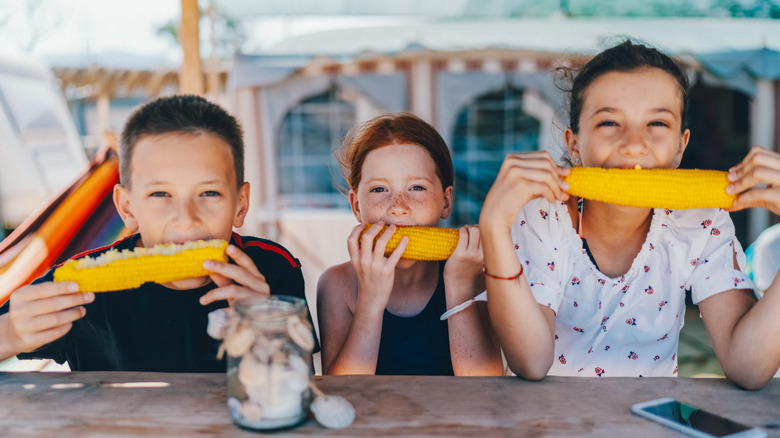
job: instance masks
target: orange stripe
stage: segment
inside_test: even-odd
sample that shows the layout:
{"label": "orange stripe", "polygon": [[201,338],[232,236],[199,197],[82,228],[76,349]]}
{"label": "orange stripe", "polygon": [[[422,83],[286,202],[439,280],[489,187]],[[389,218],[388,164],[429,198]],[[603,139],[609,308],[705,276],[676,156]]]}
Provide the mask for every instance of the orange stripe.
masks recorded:
{"label": "orange stripe", "polygon": [[[96,167],[84,182],[70,194],[62,202],[33,234],[17,256],[12,258],[4,268],[0,277],[4,277],[0,285],[0,305],[5,302],[14,290],[29,283],[42,275],[47,271],[103,198],[112,191],[114,186],[118,181],[118,159],[113,155]],[[17,266],[22,259],[26,259],[22,266]],[[32,256],[31,251],[37,253]]]}
{"label": "orange stripe", "polygon": [[[40,228],[36,234],[46,242],[50,253],[55,257],[62,251],[87,218],[94,210],[102,199],[113,190],[114,185],[118,182],[118,163],[115,157],[110,159],[98,166],[82,185],[77,188],[48,219]],[[54,262],[53,258],[46,263]]]}

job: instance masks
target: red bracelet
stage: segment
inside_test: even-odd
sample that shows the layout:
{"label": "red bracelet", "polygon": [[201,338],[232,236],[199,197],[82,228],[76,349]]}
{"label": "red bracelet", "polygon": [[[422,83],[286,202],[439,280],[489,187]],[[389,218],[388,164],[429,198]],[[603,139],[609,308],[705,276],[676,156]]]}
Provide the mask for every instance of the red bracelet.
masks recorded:
{"label": "red bracelet", "polygon": [[486,276],[496,279],[501,280],[515,280],[517,279],[523,274],[524,270],[522,265],[521,263],[520,270],[516,275],[509,277],[496,276],[487,272],[486,268],[483,267],[483,271]]}

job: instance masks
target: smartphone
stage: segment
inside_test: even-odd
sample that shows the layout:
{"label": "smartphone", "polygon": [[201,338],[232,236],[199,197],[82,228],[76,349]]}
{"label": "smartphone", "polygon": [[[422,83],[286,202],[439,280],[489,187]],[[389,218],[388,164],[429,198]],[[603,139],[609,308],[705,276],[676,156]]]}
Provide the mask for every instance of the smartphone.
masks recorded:
{"label": "smartphone", "polygon": [[660,423],[666,426],[689,435],[702,438],[719,437],[766,437],[767,433],[763,430],[756,428],[728,419],[680,402],[671,398],[658,399],[632,405],[632,413]]}

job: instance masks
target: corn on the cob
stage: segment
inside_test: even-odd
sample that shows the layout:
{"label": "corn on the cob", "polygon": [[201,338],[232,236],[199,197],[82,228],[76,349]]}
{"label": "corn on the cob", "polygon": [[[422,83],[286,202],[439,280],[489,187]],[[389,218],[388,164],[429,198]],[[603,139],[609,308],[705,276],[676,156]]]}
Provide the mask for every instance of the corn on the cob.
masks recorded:
{"label": "corn on the cob", "polygon": [[728,185],[727,172],[711,170],[689,169],[611,169],[574,167],[565,179],[569,183],[571,195],[604,202],[639,207],[680,209],[691,208],[731,208],[737,195],[727,194],[725,189]]}
{"label": "corn on the cob", "polygon": [[164,283],[208,275],[210,272],[204,269],[202,265],[205,260],[227,261],[226,250],[227,242],[219,239],[186,242],[182,244],[169,243],[156,245],[152,248],[137,248],[133,250],[109,251],[95,258],[86,257],[67,262],[54,271],[54,281],[73,281],[78,283],[80,292],[101,292],[136,288],[147,282]]}
{"label": "corn on the cob", "polygon": [[[398,245],[402,237],[408,236],[409,240],[402,256],[405,259],[432,261],[448,259],[456,248],[459,238],[459,229],[418,226],[398,226],[395,232],[389,241],[385,249],[385,255],[389,256]],[[383,229],[376,238],[382,235],[387,228],[385,225]],[[363,234],[370,228],[370,225],[366,225]]]}

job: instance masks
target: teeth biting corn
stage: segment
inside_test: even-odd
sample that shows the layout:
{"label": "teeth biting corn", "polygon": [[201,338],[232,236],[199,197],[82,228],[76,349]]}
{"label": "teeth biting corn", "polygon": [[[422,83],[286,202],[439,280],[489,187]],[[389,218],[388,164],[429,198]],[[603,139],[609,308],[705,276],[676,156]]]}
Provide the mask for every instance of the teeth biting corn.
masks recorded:
{"label": "teeth biting corn", "polygon": [[186,242],[182,244],[169,243],[156,245],[152,248],[137,248],[133,250],[109,251],[95,258],[86,257],[69,261],[54,271],[54,281],[73,281],[78,283],[80,292],[99,292],[121,290],[136,288],[147,282],[164,283],[208,275],[210,271],[205,270],[202,265],[205,260],[227,261],[226,250],[227,242],[219,239]]}
{"label": "teeth biting corn", "polygon": [[[385,256],[389,256],[398,245],[402,237],[409,236],[408,243],[401,258],[407,259],[431,261],[444,260],[448,259],[456,248],[459,238],[459,229],[418,226],[399,226],[389,241],[385,249]],[[376,238],[382,235],[387,228],[385,225],[383,229]],[[364,234],[371,226],[367,224],[363,232]]]}
{"label": "teeth biting corn", "polygon": [[570,185],[569,194],[593,200],[636,207],[681,209],[692,208],[731,208],[737,195],[727,194],[725,190],[728,185],[727,172],[711,170],[689,169],[613,169],[574,167],[565,179]]}

